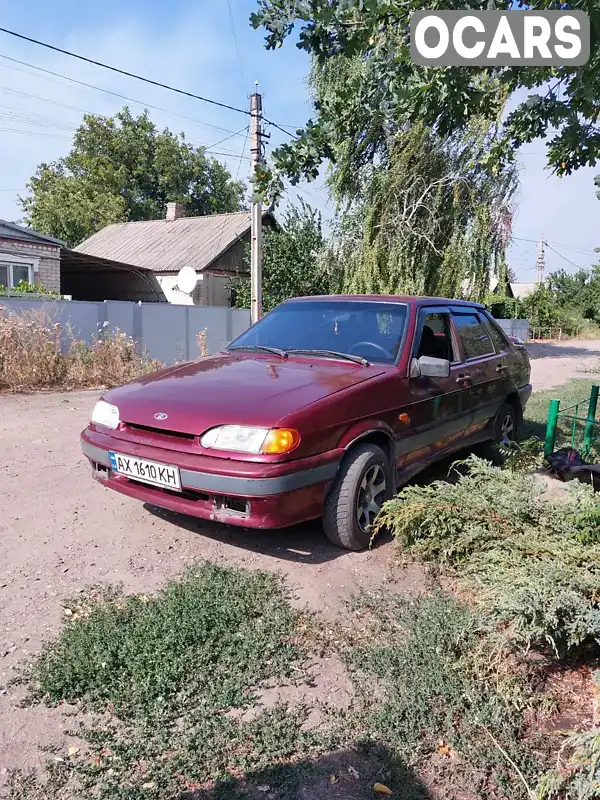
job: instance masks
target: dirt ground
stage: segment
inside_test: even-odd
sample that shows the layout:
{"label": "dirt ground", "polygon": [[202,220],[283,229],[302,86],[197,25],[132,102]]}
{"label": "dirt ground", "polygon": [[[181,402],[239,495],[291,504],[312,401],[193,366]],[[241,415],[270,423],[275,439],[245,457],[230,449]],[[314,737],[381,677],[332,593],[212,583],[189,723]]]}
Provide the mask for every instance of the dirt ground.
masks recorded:
{"label": "dirt ground", "polygon": [[[9,768],[40,766],[49,751],[63,752],[72,742],[63,732],[74,725],[66,710],[50,710],[40,706],[20,708],[20,692],[6,684],[14,675],[13,668],[40,650],[43,641],[57,633],[63,611],[61,601],[93,583],[122,583],[128,592],[149,592],[180,572],[184,565],[195,560],[209,560],[224,564],[279,571],[285,575],[299,604],[330,615],[333,624],[351,593],[387,579],[390,591],[412,592],[424,589],[425,575],[414,565],[390,573],[392,543],[383,540],[373,551],[349,553],[328,545],[317,522],[278,532],[254,533],[150,509],[136,501],[113,493],[92,481],[88,464],[80,453],[78,437],[100,392],[74,393],[0,397],[0,497],[2,501],[0,523],[0,783]],[[558,385],[573,377],[586,377],[580,370],[600,361],[600,341],[531,346],[533,383],[536,390]]]}
{"label": "dirt ground", "polygon": [[600,340],[575,340],[551,343],[534,343],[527,345],[532,364],[532,383],[535,391],[547,389],[563,384],[572,378],[584,378],[589,377],[589,370],[596,368],[600,365]]}

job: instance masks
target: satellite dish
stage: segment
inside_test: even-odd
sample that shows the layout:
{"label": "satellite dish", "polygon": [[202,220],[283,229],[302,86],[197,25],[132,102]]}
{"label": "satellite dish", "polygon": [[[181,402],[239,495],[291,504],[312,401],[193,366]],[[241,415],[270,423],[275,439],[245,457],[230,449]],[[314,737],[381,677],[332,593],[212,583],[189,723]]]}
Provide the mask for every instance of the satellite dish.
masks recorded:
{"label": "satellite dish", "polygon": [[198,277],[195,271],[192,267],[186,266],[179,271],[177,278],[176,288],[183,293],[190,295],[194,290],[198,282]]}

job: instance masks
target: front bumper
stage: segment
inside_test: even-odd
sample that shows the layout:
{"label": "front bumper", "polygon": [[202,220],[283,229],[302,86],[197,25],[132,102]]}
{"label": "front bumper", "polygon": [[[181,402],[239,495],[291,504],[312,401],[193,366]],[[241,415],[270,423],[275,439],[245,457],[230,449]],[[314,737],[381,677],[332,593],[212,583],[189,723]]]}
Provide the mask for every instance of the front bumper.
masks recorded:
{"label": "front bumper", "polygon": [[[107,487],[150,504],[198,517],[250,528],[275,528],[284,527],[321,516],[326,493],[337,472],[342,453],[334,451],[310,458],[280,463],[243,462],[191,454],[114,439],[108,435],[88,428],[81,433],[81,449],[92,465],[95,479]],[[182,492],[176,492],[135,481],[112,471],[108,450],[114,450],[123,454],[178,466],[180,473]]]}

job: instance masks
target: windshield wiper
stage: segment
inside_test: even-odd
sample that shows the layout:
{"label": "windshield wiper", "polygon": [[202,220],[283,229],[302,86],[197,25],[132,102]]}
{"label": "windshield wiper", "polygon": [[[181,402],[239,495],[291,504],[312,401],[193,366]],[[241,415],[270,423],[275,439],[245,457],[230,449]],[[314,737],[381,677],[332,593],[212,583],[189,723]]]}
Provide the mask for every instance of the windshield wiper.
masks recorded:
{"label": "windshield wiper", "polygon": [[371,363],[364,358],[359,356],[326,349],[291,349],[286,352],[289,354],[304,354],[345,359],[362,365],[363,366],[369,366]]}
{"label": "windshield wiper", "polygon": [[249,345],[245,346],[236,346],[227,348],[230,351],[234,351],[238,350],[251,351],[258,350],[270,353],[278,356],[283,359],[287,359],[288,355],[286,351],[279,348],[263,345]]}

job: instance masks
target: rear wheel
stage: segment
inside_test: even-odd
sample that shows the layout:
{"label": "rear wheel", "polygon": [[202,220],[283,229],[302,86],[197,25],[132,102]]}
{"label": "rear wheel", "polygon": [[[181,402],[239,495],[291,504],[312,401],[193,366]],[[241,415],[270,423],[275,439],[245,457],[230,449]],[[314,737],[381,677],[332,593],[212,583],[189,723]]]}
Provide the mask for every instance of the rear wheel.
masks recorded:
{"label": "rear wheel", "polygon": [[386,455],[381,448],[373,444],[364,444],[357,447],[346,456],[327,499],[323,519],[323,525],[327,538],[334,544],[345,549],[357,551],[367,547],[372,536],[372,526],[384,502],[391,496],[392,490],[391,469]]}
{"label": "rear wheel", "polygon": [[493,423],[493,436],[491,441],[487,447],[484,455],[497,463],[502,463],[507,457],[517,439],[519,420],[519,415],[517,410],[513,404],[505,402],[500,409]]}

